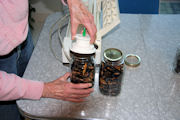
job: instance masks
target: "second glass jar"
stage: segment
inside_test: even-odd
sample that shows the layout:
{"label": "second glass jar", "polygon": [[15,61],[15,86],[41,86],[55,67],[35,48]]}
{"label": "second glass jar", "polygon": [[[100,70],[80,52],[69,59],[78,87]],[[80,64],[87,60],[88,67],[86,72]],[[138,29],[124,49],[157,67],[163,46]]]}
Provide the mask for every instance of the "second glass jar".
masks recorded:
{"label": "second glass jar", "polygon": [[99,88],[101,93],[105,95],[113,96],[117,96],[120,92],[122,79],[123,78],[124,66],[124,60],[123,55],[121,51],[115,48],[110,48],[104,51],[104,58],[101,64],[100,72],[99,83]]}

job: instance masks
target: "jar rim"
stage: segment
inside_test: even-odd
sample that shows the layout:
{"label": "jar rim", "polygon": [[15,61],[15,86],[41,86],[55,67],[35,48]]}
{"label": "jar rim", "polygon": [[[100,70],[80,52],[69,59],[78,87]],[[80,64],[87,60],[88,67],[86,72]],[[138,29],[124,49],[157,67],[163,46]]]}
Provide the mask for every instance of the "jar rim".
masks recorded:
{"label": "jar rim", "polygon": [[105,50],[104,53],[104,58],[110,61],[118,61],[122,59],[123,58],[123,54],[119,49],[115,48],[109,48]]}

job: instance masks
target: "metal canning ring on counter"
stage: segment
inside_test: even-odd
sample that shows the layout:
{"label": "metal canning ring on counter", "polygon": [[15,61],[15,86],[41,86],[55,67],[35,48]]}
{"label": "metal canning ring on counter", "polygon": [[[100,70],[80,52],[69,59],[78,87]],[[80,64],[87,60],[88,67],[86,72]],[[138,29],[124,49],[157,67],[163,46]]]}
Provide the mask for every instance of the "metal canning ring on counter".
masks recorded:
{"label": "metal canning ring on counter", "polygon": [[126,55],[125,59],[125,63],[126,65],[131,67],[135,67],[139,66],[141,62],[141,58],[137,55],[133,54],[130,54]]}

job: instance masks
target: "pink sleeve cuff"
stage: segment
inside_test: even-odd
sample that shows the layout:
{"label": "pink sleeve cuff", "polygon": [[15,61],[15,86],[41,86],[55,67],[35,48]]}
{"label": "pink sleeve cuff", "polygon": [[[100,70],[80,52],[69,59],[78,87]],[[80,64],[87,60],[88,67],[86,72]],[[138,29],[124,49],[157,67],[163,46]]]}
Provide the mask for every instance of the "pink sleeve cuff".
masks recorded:
{"label": "pink sleeve cuff", "polygon": [[25,83],[26,85],[24,86],[28,86],[26,88],[26,91],[22,98],[27,99],[32,99],[37,100],[41,98],[43,92],[44,84],[44,83],[39,81],[25,80],[27,82]]}

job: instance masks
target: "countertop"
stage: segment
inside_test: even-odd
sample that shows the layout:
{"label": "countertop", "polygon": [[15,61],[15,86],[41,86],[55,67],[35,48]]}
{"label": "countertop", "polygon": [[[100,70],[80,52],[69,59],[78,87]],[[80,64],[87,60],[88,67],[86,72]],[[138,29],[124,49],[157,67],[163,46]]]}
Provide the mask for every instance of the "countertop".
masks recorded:
{"label": "countertop", "polygon": [[[21,112],[24,116],[32,118],[56,119],[60,118],[63,119],[88,119],[123,120],[180,120],[180,74],[175,74],[173,71],[173,64],[178,44],[180,44],[180,15],[153,15],[131,14],[120,14],[121,23],[116,28],[103,38],[102,46],[102,52],[108,48],[117,48],[121,50],[124,55],[131,53],[139,55],[142,60],[140,66],[133,68],[125,66],[124,76],[122,82],[121,91],[119,95],[115,97],[105,96],[100,93],[98,87],[98,82],[97,78],[94,86],[95,90],[88,98],[86,102],[80,103],[74,103],[48,98],[43,98],[39,100],[18,100],[17,104]],[[50,28],[54,22],[62,16],[61,13],[55,13],[47,17],[38,41],[25,73],[23,77],[29,79],[42,81],[46,82],[54,80],[65,73],[69,71],[69,67],[65,66],[55,59],[50,50],[49,45],[49,34]],[[57,32],[53,37],[52,46],[58,57],[61,57],[61,48],[58,39]]]}

